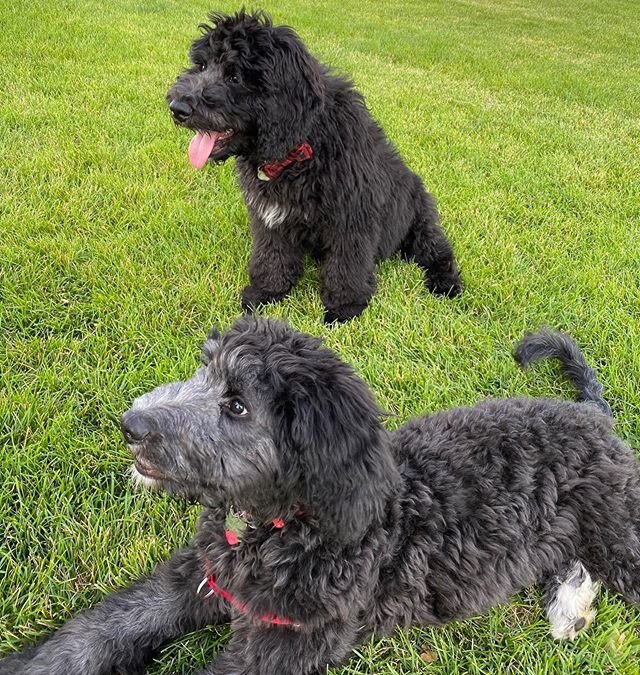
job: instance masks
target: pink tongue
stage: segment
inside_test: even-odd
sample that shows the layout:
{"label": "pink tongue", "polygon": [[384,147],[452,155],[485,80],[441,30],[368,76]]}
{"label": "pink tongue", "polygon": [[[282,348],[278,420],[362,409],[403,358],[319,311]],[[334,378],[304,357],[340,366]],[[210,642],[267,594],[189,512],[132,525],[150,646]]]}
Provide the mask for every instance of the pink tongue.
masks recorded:
{"label": "pink tongue", "polygon": [[219,132],[212,132],[206,133],[202,132],[198,132],[190,142],[188,151],[189,161],[194,168],[200,169],[204,167],[216,142],[223,134]]}

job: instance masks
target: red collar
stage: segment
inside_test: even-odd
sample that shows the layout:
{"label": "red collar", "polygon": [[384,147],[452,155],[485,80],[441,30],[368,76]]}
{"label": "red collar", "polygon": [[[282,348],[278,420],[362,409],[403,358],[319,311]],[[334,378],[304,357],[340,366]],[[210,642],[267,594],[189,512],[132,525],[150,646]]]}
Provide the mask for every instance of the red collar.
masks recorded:
{"label": "red collar", "polygon": [[[227,542],[230,546],[234,546],[238,544],[239,540],[238,535],[234,531],[230,529],[225,529],[225,537]],[[285,524],[284,520],[281,518],[277,518],[272,521],[273,528],[280,529],[284,528]]]}
{"label": "red collar", "polygon": [[[198,596],[205,585],[211,589],[203,597],[204,600],[215,594],[225,600],[234,608],[243,613],[247,613],[251,614],[262,622],[272,625],[279,625],[295,627],[300,627],[300,625],[287,618],[279,617],[274,614],[265,614],[259,615],[252,613],[248,605],[238,600],[230,593],[218,585],[214,574],[207,574],[201,582],[196,592]],[[234,546],[238,544],[239,540],[235,532],[229,529],[225,530],[225,538],[230,546]],[[285,525],[283,518],[277,518],[272,521],[272,525],[277,529],[282,529]],[[208,560],[206,566],[210,567]]]}
{"label": "red collar", "polygon": [[269,181],[278,177],[286,167],[293,163],[301,163],[309,160],[314,156],[313,148],[307,143],[303,143],[288,153],[286,157],[282,160],[264,163],[258,169],[258,179],[265,181]]}
{"label": "red collar", "polygon": [[206,599],[215,594],[221,597],[225,600],[234,608],[245,614],[251,614],[262,622],[273,625],[278,625],[296,627],[300,627],[302,624],[294,623],[291,619],[279,617],[274,614],[261,614],[263,615],[254,614],[246,604],[236,599],[232,594],[220,587],[217,583],[214,575],[212,574],[204,577],[197,590],[198,595],[206,584],[211,590],[202,599]]}

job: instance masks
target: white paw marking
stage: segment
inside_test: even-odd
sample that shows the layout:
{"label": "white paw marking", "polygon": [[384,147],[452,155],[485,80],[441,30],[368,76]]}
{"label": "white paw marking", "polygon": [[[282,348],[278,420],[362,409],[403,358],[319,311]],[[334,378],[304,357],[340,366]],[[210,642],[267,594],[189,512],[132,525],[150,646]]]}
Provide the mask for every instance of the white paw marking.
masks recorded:
{"label": "white paw marking", "polygon": [[554,638],[560,640],[574,640],[579,632],[588,628],[593,621],[596,613],[593,603],[598,593],[600,584],[597,580],[593,581],[589,574],[580,562],[576,561],[555,592],[547,607],[547,615],[551,625],[551,632]]}

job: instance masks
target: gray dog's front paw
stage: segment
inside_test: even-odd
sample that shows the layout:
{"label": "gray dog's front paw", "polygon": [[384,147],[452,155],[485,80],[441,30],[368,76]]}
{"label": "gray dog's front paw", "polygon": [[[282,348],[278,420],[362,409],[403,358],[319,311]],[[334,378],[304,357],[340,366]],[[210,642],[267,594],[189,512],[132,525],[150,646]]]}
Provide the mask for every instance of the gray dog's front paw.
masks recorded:
{"label": "gray dog's front paw", "polygon": [[209,664],[206,668],[198,673],[198,675],[247,675],[247,672],[238,661],[239,661],[238,655],[232,656],[224,652],[216,657],[214,661]]}
{"label": "gray dog's front paw", "polygon": [[29,660],[29,652],[21,653],[12,654],[0,660],[0,675],[22,675],[27,672],[26,667]]}

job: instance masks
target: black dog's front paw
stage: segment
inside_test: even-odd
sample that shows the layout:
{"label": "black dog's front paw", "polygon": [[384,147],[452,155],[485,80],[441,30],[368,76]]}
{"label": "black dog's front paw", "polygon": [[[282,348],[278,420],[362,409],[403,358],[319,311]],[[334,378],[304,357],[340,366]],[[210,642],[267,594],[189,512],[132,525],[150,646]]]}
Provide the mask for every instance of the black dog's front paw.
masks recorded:
{"label": "black dog's front paw", "polygon": [[463,287],[458,271],[454,271],[449,273],[436,275],[430,274],[426,282],[429,291],[435,295],[450,298],[458,296],[462,293]]}
{"label": "black dog's front paw", "polygon": [[250,313],[265,304],[281,301],[287,294],[286,292],[277,293],[263,290],[250,285],[245,288],[241,297],[241,302],[242,308],[245,312]]}
{"label": "black dog's front paw", "polygon": [[324,319],[324,323],[328,325],[336,323],[342,323],[350,320],[360,315],[367,306],[366,304],[351,304],[330,308],[325,308]]}

